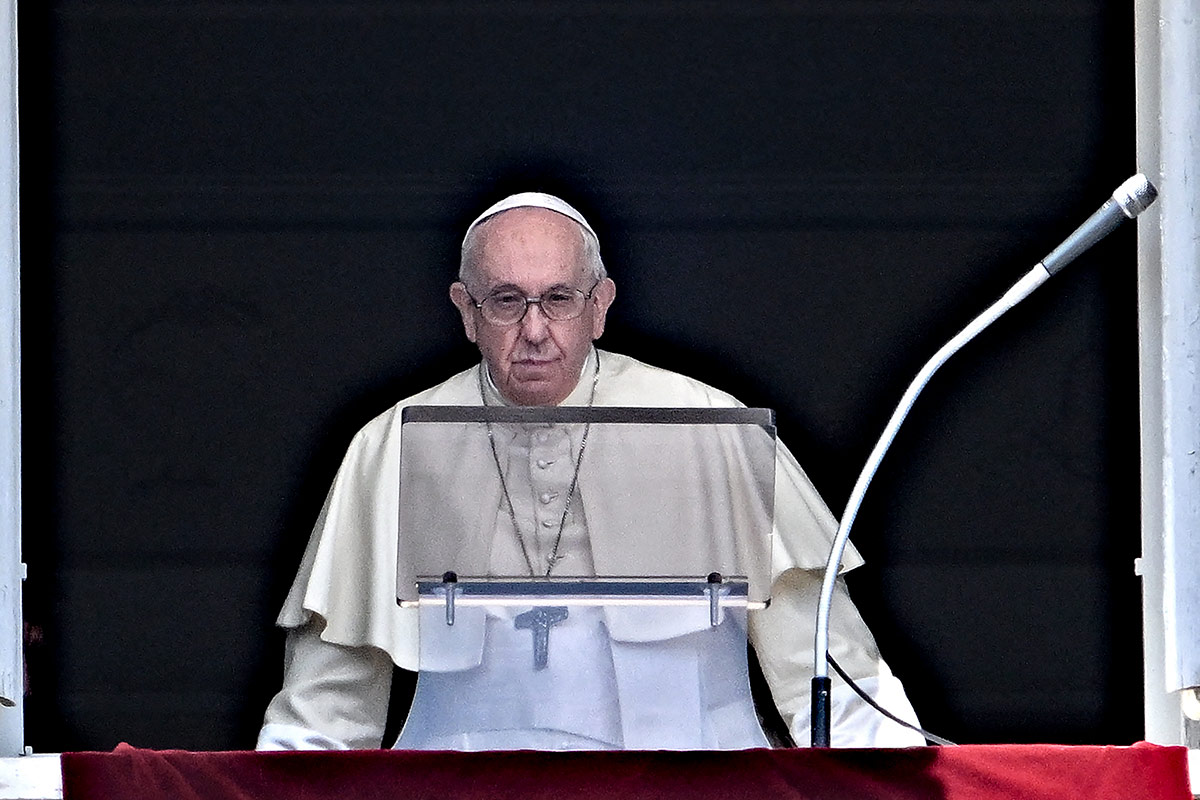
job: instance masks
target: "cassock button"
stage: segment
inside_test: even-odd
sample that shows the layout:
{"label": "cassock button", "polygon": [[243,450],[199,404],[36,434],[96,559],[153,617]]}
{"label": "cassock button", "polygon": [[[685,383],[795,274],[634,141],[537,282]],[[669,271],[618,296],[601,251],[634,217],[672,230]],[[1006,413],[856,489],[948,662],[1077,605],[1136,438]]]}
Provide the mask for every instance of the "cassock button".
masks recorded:
{"label": "cassock button", "polygon": [[539,500],[543,505],[547,505],[551,503],[558,496],[557,493],[546,492],[539,495]]}
{"label": "cassock button", "polygon": [[544,528],[549,528],[553,527],[554,523],[552,520],[547,519],[542,521],[541,523]]}
{"label": "cassock button", "polygon": [[536,462],[536,466],[540,469],[546,469],[554,463],[554,460],[538,459]]}

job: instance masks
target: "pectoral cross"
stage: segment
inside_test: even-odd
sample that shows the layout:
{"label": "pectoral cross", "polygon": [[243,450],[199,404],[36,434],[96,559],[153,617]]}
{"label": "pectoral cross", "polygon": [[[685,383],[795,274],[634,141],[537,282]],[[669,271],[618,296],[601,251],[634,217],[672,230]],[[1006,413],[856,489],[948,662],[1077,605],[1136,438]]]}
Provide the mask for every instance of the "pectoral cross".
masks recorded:
{"label": "pectoral cross", "polygon": [[564,607],[536,607],[528,611],[517,615],[514,620],[515,629],[530,629],[532,633],[533,645],[533,666],[535,670],[541,670],[546,668],[548,663],[548,648],[550,628],[568,618],[568,609]]}

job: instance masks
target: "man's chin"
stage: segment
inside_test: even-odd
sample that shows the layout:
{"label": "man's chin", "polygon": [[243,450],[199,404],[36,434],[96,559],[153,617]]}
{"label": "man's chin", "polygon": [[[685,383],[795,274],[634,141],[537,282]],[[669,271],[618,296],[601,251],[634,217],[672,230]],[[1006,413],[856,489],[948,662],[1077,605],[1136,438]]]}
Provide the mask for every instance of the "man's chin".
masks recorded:
{"label": "man's chin", "polygon": [[501,390],[506,399],[513,404],[528,406],[548,406],[560,404],[573,390],[578,379],[578,368],[572,370],[563,357],[544,361],[514,361],[509,364]]}
{"label": "man's chin", "polygon": [[514,376],[508,384],[504,393],[508,400],[518,405],[529,406],[546,406],[557,405],[569,395],[571,387],[565,386],[562,380],[549,377],[527,377],[523,379]]}

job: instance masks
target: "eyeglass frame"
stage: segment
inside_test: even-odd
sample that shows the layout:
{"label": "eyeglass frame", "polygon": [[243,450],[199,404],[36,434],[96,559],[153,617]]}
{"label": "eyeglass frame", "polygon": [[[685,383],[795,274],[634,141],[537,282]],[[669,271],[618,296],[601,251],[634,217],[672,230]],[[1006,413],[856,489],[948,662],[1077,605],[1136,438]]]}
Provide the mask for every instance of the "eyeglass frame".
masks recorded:
{"label": "eyeglass frame", "polygon": [[[464,284],[464,290],[471,303],[484,319],[488,323],[497,327],[510,327],[520,324],[528,314],[530,305],[537,304],[542,313],[548,321],[559,322],[565,322],[577,319],[581,316],[586,308],[587,301],[591,299],[596,289],[604,279],[599,277],[591,288],[585,292],[577,287],[570,287],[572,291],[581,296],[584,302],[580,309],[578,314],[567,318],[557,319],[549,315],[542,304],[544,296],[529,297],[520,292],[524,305],[521,315],[511,323],[498,323],[490,320],[482,310],[483,304],[499,293],[495,289],[481,300],[477,301]],[[569,287],[561,286],[553,286],[547,292]]]}

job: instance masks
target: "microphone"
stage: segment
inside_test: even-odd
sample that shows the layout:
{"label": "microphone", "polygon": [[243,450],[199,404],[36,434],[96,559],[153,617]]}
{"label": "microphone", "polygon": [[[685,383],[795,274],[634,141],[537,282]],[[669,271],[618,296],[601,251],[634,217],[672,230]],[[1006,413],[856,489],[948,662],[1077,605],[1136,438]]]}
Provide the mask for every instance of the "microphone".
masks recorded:
{"label": "microphone", "polygon": [[1157,190],[1143,174],[1137,174],[1122,183],[1108,200],[1065,240],[1040,262],[1049,274],[1053,275],[1107,235],[1127,219],[1133,219],[1152,204],[1157,196]]}
{"label": "microphone", "polygon": [[1143,174],[1137,174],[1120,185],[1109,199],[1073,233],[1015,284],[1000,298],[935,353],[923,367],[908,387],[859,475],[843,513],[829,554],[817,610],[814,643],[814,670],[811,701],[811,742],[814,747],[830,747],[831,697],[831,681],[828,675],[829,623],[833,593],[843,554],[866,490],[886,452],[919,394],[934,374],[947,360],[984,329],[1086,250],[1106,236],[1127,219],[1133,219],[1155,201],[1158,192]]}

